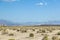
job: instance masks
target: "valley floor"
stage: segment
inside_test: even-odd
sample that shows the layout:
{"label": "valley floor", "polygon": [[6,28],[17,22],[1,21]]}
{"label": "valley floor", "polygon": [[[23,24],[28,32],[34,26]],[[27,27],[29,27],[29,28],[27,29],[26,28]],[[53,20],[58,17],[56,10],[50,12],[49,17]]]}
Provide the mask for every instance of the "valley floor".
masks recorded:
{"label": "valley floor", "polygon": [[0,26],[0,40],[60,40],[60,27],[38,27],[34,28],[36,27],[31,27],[31,28],[29,27],[27,28],[28,27],[24,28],[25,27],[19,28],[20,27],[15,28],[11,27],[13,28],[6,28],[2,27],[2,29]]}

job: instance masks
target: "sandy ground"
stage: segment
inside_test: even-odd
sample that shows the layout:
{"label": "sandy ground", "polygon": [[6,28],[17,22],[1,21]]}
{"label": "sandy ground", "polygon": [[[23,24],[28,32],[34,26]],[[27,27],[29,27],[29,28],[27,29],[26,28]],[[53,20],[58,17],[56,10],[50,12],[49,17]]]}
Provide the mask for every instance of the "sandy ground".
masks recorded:
{"label": "sandy ground", "polygon": [[[5,34],[2,34],[3,30],[0,31],[0,40],[7,40],[11,39],[20,40],[42,40],[45,34],[46,35],[47,33],[49,40],[51,40],[52,37],[56,35],[54,34],[58,34],[56,33],[60,32],[60,30],[54,30],[51,32],[46,33],[48,32],[45,33],[37,33],[38,29],[35,29],[35,31],[29,30],[31,29],[27,30],[28,31],[23,33],[20,31],[9,29],[4,30],[9,33]],[[34,34],[34,37],[29,37],[29,34],[32,33]],[[10,32],[11,33],[15,34],[13,36],[9,36]],[[42,36],[42,34],[43,34],[43,35]],[[59,35],[59,37],[60,37],[60,36]]]}

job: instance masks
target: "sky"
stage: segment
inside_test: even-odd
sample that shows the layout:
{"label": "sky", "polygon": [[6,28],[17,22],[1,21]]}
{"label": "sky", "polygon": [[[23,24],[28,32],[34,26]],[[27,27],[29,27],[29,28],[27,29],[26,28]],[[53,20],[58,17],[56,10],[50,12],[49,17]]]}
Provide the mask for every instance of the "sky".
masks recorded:
{"label": "sky", "polygon": [[18,22],[42,22],[51,21],[60,20],[60,0],[0,0],[0,19],[9,20],[9,21]]}

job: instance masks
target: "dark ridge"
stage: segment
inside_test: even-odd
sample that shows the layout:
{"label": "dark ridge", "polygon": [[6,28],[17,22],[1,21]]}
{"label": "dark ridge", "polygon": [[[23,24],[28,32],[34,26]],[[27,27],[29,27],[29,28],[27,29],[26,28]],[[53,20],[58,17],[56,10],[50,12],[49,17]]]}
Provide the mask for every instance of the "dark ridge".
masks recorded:
{"label": "dark ridge", "polygon": [[42,26],[60,26],[60,25],[39,25]]}
{"label": "dark ridge", "polygon": [[44,24],[46,25],[35,25],[32,27],[40,27],[43,26],[41,27],[46,26],[60,26],[60,25],[50,25],[46,24],[48,25]]}

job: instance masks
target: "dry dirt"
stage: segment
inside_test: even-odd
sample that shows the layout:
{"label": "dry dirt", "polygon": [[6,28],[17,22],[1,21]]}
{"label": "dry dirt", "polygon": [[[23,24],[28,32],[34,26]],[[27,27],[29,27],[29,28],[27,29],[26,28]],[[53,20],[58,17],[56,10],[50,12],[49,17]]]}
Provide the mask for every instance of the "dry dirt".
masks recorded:
{"label": "dry dirt", "polygon": [[[52,40],[53,35],[54,36],[58,36],[56,37],[60,38],[60,36],[56,34],[59,32],[60,32],[60,28],[59,30],[60,26],[59,28],[55,27],[57,28],[53,27],[55,28],[52,27],[50,28],[48,27],[49,28],[45,27],[44,28],[42,27],[38,27],[34,28],[36,27],[33,27],[29,28],[31,27],[27,28],[23,28],[25,27],[21,28],[17,27],[17,30],[16,28],[14,29],[15,28],[9,29],[11,28],[6,28],[2,27],[4,28],[0,28],[1,29],[0,32],[0,40],[43,40],[44,36],[46,36],[47,34],[48,40]],[[31,38],[30,35],[32,32],[33,36]]]}

